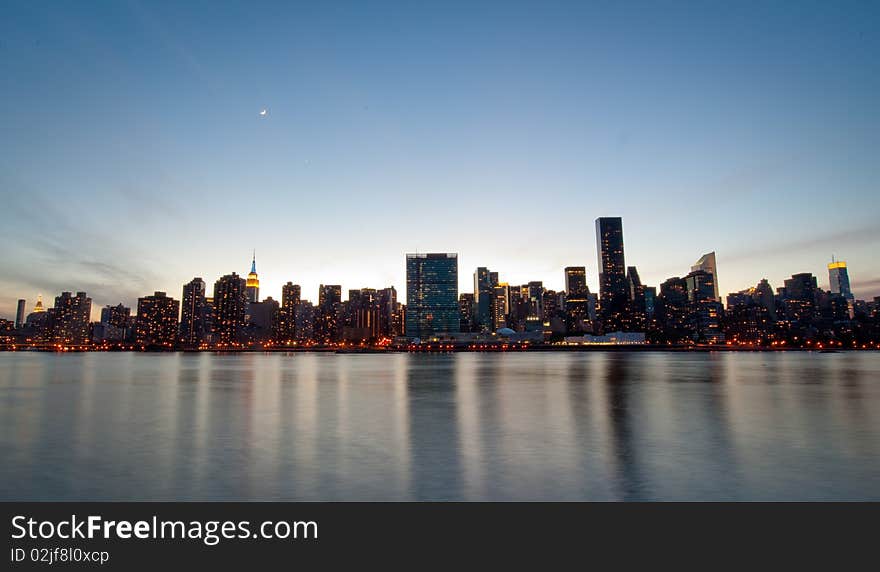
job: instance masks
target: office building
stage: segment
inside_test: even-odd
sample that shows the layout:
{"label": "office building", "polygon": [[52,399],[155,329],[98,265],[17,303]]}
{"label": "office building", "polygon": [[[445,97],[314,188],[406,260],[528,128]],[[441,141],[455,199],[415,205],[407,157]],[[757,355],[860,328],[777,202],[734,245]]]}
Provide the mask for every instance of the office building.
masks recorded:
{"label": "office building", "polygon": [[847,265],[845,261],[837,261],[833,260],[828,265],[830,288],[831,292],[842,296],[852,303],[854,296],[851,290],[849,277],[848,276]]}
{"label": "office building", "polygon": [[622,219],[618,217],[602,217],[595,220],[598,260],[600,292],[600,304],[603,326],[606,331],[625,330],[628,326],[627,313],[628,299],[622,225]]}
{"label": "office building", "polygon": [[434,334],[458,331],[460,326],[458,295],[458,261],[457,254],[451,253],[406,254],[407,303],[406,314],[406,336],[412,338],[426,338]]}
{"label": "office building", "polygon": [[712,301],[721,302],[721,298],[719,294],[717,265],[715,251],[703,255],[692,267],[691,272],[701,270],[712,274],[713,278],[713,288]]}

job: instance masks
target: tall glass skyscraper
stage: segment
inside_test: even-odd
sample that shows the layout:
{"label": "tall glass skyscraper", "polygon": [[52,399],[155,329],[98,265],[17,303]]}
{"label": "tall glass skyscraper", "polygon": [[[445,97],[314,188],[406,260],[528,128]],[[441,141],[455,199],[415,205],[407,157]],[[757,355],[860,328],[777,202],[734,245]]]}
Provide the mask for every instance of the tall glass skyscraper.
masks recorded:
{"label": "tall glass skyscraper", "polygon": [[854,298],[851,289],[848,275],[847,266],[845,261],[837,261],[833,260],[828,265],[830,287],[831,293],[839,294],[851,302]]}
{"label": "tall glass skyscraper", "polygon": [[692,267],[691,270],[692,272],[700,270],[713,274],[713,283],[714,287],[712,299],[717,302],[722,301],[719,294],[717,265],[715,251],[703,255]]}
{"label": "tall glass skyscraper", "polygon": [[600,299],[603,322],[606,331],[625,330],[628,296],[622,226],[622,219],[618,217],[603,217],[596,219],[596,232],[600,290]]}
{"label": "tall glass skyscraper", "polygon": [[457,253],[406,254],[407,305],[405,330],[407,337],[423,339],[437,333],[459,332],[458,277]]}

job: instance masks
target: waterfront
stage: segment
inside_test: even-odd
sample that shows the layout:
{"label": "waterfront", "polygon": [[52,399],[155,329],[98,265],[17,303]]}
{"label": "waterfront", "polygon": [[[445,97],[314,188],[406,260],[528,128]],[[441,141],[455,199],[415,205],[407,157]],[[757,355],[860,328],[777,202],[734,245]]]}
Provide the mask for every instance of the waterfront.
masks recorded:
{"label": "waterfront", "polygon": [[716,353],[591,351],[490,354],[361,354],[4,353],[0,356],[0,496],[4,500],[860,500],[880,500],[880,354],[872,352],[825,353],[813,352]]}

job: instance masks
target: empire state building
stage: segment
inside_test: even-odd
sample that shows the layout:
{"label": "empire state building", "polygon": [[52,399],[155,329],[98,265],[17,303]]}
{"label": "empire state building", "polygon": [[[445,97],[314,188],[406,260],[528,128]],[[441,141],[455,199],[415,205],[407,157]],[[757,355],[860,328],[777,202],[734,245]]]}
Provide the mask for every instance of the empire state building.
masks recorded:
{"label": "empire state building", "polygon": [[253,303],[259,302],[259,282],[258,275],[256,271],[255,260],[255,252],[254,255],[251,270],[247,277],[246,284],[246,294],[248,302]]}

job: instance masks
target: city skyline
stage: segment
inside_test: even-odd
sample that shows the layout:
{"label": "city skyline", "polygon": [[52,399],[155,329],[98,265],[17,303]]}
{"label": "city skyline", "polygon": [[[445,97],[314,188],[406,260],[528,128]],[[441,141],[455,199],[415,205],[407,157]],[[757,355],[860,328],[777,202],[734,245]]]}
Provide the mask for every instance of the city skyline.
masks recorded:
{"label": "city skyline", "polygon": [[499,270],[511,284],[541,280],[547,288],[561,290],[566,266],[584,266],[591,292],[599,289],[592,219],[609,214],[627,220],[627,258],[646,285],[683,275],[703,253],[717,252],[722,295],[752,286],[763,277],[778,286],[794,272],[812,272],[827,289],[825,266],[832,255],[848,261],[854,296],[869,300],[880,293],[876,142],[879,131],[880,68],[876,5],[860,3],[778,5],[674,4],[644,7],[636,13],[621,6],[573,4],[536,12],[536,3],[427,7],[402,4],[311,6],[267,3],[265,10],[231,6],[207,14],[196,5],[97,2],[84,6],[53,6],[50,14],[38,3],[15,2],[4,13],[0,51],[0,194],[6,215],[1,231],[0,316],[14,317],[18,300],[84,289],[99,304],[134,303],[154,291],[178,292],[195,275],[209,281],[233,271],[245,277],[254,247],[260,260],[260,294],[280,300],[282,285],[291,280],[302,286],[303,299],[317,300],[319,284],[405,288],[400,252],[459,252],[459,291],[467,291],[478,266]]}
{"label": "city skyline", "polygon": [[[317,285],[313,296],[307,296],[300,293],[305,291],[300,284],[290,280],[282,283],[278,293],[260,293],[260,284],[265,282],[262,270],[256,272],[256,252],[253,252],[248,274],[240,274],[235,270],[218,275],[217,279],[234,274],[241,278],[251,276],[248,281],[256,281],[256,292],[247,287],[246,301],[264,300],[268,298],[279,302],[284,298],[283,293],[285,286],[297,286],[297,298],[301,297],[305,301],[318,301],[321,295],[321,290],[326,280]],[[825,263],[824,268],[817,272],[810,270],[791,271],[786,274],[785,269],[780,272],[786,276],[776,283],[764,277],[759,278],[743,288],[727,291],[719,289],[719,284],[713,284],[722,304],[728,294],[734,294],[754,287],[765,280],[775,287],[779,287],[794,274],[804,273],[811,274],[817,278],[817,286],[825,290],[832,290],[840,286],[833,284],[829,273],[832,268],[849,270],[850,266],[847,260],[842,260],[838,257],[833,257]],[[0,319],[8,319],[17,323],[20,314],[22,318],[33,312],[37,301],[46,297],[50,300],[60,293],[86,292],[93,298],[90,291],[72,285],[54,292],[38,292],[31,297],[10,296],[14,310],[10,312],[4,312],[0,308]],[[154,293],[166,293],[178,300],[183,299],[177,290],[189,288],[193,281],[202,280],[202,275],[191,274],[190,278],[178,285],[176,289],[157,290],[149,288],[132,300],[97,300],[92,305],[90,316],[91,321],[100,321],[103,309],[107,306],[126,305],[136,308],[139,299]],[[526,284],[533,282],[541,283],[546,290],[566,292],[566,279],[569,269],[582,267],[567,266],[560,269],[559,286],[555,286],[555,280],[511,280],[508,273],[503,270],[492,274],[504,276],[503,283],[513,285]],[[472,273],[459,267],[458,278],[458,292],[474,294],[474,273],[481,271],[487,271],[486,267],[477,266]],[[375,287],[387,287],[397,289],[402,295],[401,303],[408,304],[405,277],[402,285],[392,284],[368,284],[356,283],[339,285],[340,293],[350,290]],[[697,264],[707,255],[716,255],[714,251],[700,257],[694,264],[687,265],[679,272],[654,282],[644,281],[646,285],[658,286],[667,279],[675,277],[684,277],[689,271],[697,269]],[[586,269],[586,284],[590,292],[600,294],[599,272],[595,272],[596,279],[590,281],[590,265],[583,265]],[[856,290],[851,290],[850,298],[870,301],[880,294],[869,296],[860,296]],[[461,260],[461,253],[455,253],[456,260]],[[846,278],[848,292],[850,278]]]}
{"label": "city skyline", "polygon": [[846,261],[833,259],[827,265],[830,291],[819,287],[817,278],[810,272],[794,273],[775,289],[765,278],[748,288],[726,294],[726,308],[718,285],[719,268],[715,251],[702,254],[685,276],[672,276],[656,286],[643,282],[637,266],[626,263],[626,243],[622,217],[602,217],[595,219],[599,292],[590,292],[584,266],[565,266],[565,291],[557,291],[538,281],[510,285],[499,271],[477,266],[473,274],[473,292],[460,291],[458,253],[406,253],[406,303],[399,302],[396,287],[348,289],[347,300],[340,284],[320,284],[317,305],[302,297],[300,284],[286,283],[280,301],[269,296],[260,300],[260,280],[254,252],[247,279],[234,272],[218,278],[209,297],[205,281],[199,276],[183,285],[180,301],[162,291],[138,298],[135,316],[123,303],[101,307],[101,322],[92,322],[90,314],[96,309],[85,291],[62,291],[52,308],[42,308],[40,297],[33,313],[26,313],[26,300],[18,299],[15,320],[0,320],[4,345],[60,349],[89,347],[97,349],[169,349],[337,347],[349,344],[378,347],[412,348],[441,344],[438,349],[480,349],[487,342],[520,344],[693,346],[798,347],[822,346],[877,347],[880,295],[872,300],[854,299]]}

